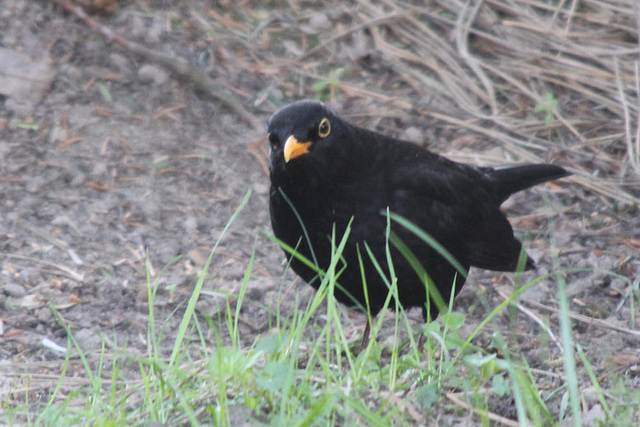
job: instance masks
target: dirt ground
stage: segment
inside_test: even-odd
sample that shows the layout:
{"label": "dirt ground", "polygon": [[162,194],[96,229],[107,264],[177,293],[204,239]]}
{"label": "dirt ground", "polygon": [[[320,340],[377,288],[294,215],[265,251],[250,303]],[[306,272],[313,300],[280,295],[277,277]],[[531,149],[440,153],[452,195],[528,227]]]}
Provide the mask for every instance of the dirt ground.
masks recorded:
{"label": "dirt ground", "polygon": [[[531,161],[492,138],[440,118],[434,111],[467,120],[468,112],[409,72],[400,82],[397,65],[387,62],[375,39],[382,36],[361,23],[373,22],[362,2],[329,4],[326,8],[309,3],[207,2],[123,1],[116,13],[90,16],[120,36],[156,52],[183,59],[195,73],[209,76],[218,89],[205,93],[189,78],[150,58],[111,42],[84,22],[48,1],[0,0],[0,62],[5,61],[0,90],[0,400],[4,400],[23,372],[55,375],[65,355],[42,343],[46,339],[66,348],[67,335],[47,304],[51,304],[73,328],[76,341],[96,361],[104,337],[145,354],[148,322],[147,273],[159,283],[155,317],[167,320],[164,335],[171,338],[206,258],[237,207],[250,190],[249,202],[220,242],[198,308],[213,316],[225,307],[225,294],[238,290],[253,250],[255,259],[241,326],[241,337],[247,347],[268,330],[268,310],[279,297],[290,310],[295,291],[308,296],[311,291],[292,275],[283,277],[283,253],[269,239],[267,148],[264,124],[273,111],[290,101],[319,95],[351,122],[420,143],[462,161],[491,164]],[[618,139],[592,149],[568,134],[559,141],[549,132],[549,146],[520,139],[543,160],[566,165],[576,176],[516,195],[504,205],[518,235],[531,238],[531,253],[539,268],[524,277],[531,279],[553,270],[584,269],[565,273],[574,321],[574,339],[583,346],[604,385],[612,372],[620,373],[636,389],[640,388],[640,311],[632,291],[638,292],[640,233],[637,208],[640,179],[626,164],[623,123],[616,121]],[[560,348],[554,342],[541,351],[539,318],[559,337],[555,280],[549,278],[527,292],[516,326],[517,345],[533,368],[561,371]],[[473,270],[472,279],[455,304],[468,315],[469,331],[487,314],[478,293],[494,308],[513,285],[513,275]],[[579,130],[595,140],[606,131],[585,126]],[[593,189],[602,180],[625,197]],[[373,24],[393,26],[398,18],[392,13]],[[236,100],[246,115],[220,99],[224,95]],[[361,318],[357,317],[351,334],[361,334]],[[543,118],[528,105],[542,132]],[[556,267],[553,260],[554,247],[560,248]],[[562,105],[573,102],[556,94]]]}

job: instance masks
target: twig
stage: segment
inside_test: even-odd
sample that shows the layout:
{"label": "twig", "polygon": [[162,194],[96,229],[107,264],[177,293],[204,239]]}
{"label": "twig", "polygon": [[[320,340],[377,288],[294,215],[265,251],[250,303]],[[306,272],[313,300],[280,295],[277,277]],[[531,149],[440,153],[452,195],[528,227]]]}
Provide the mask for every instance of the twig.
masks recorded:
{"label": "twig", "polygon": [[256,117],[244,109],[240,102],[225,88],[207,76],[196,71],[184,60],[161,53],[125,39],[86,14],[81,7],[75,6],[64,0],[47,0],[52,2],[77,17],[95,31],[102,35],[109,42],[113,42],[126,50],[147,60],[163,66],[180,79],[193,85],[198,89],[213,99],[221,103],[238,115],[253,128],[260,129],[264,126]]}
{"label": "twig", "polygon": [[491,412],[481,409],[476,408],[460,399],[453,393],[446,393],[446,397],[455,404],[463,408],[481,416],[484,416],[493,421],[512,427],[517,427],[519,426],[518,422]]}
{"label": "twig", "polygon": [[[634,146],[633,138],[631,128],[632,123],[624,89],[624,84],[621,77],[619,61],[617,55],[614,58],[614,67],[619,98],[619,100],[622,106],[624,120],[625,139],[630,163],[635,171],[640,174],[640,153]],[[637,65],[637,61],[636,63],[636,82],[637,80],[638,76]],[[636,144],[640,143],[636,138]]]}
{"label": "twig", "polygon": [[461,58],[465,60],[468,65],[482,83],[486,90],[488,96],[492,114],[497,115],[498,111],[494,87],[493,84],[479,65],[478,61],[474,56],[470,54],[468,47],[468,41],[470,29],[485,0],[479,0],[470,12],[466,23],[465,20],[465,13],[468,9],[468,3],[464,6],[463,10],[460,14],[456,27],[455,36],[457,49]]}
{"label": "twig", "polygon": [[0,256],[4,256],[10,258],[25,260],[45,265],[53,268],[59,270],[64,273],[70,278],[78,282],[82,282],[85,277],[81,274],[76,272],[62,265],[57,264],[43,260],[16,254],[12,254],[0,252]]}
{"label": "twig", "polygon": [[403,18],[405,14],[395,12],[390,14],[383,16],[373,18],[332,36],[318,45],[305,52],[300,59],[305,59],[322,49],[326,48],[326,46],[359,30],[385,24]]}
{"label": "twig", "polygon": [[[265,152],[261,145],[252,144],[247,150],[247,152],[254,156],[260,165],[264,173],[267,178],[269,176],[268,157]],[[263,139],[259,139],[260,144],[263,142]]]}
{"label": "twig", "polygon": [[[537,316],[530,310],[518,303],[516,303],[516,307],[528,316],[542,328],[556,345],[560,351],[562,355],[564,352],[562,345],[557,338],[551,329]],[[505,301],[510,297],[506,293],[498,289],[497,292]]]}
{"label": "twig", "polygon": [[15,218],[15,222],[20,226],[21,226],[28,231],[42,238],[48,242],[62,250],[66,250],[69,249],[69,244],[55,237],[43,230],[38,227],[27,220],[16,215]]}
{"label": "twig", "polygon": [[[624,333],[636,339],[640,340],[640,331],[618,326],[602,320],[571,312],[569,312],[569,316],[573,319],[584,323],[602,328]],[[554,307],[550,307],[531,299],[527,298],[521,297],[521,301],[525,302],[534,306],[548,311],[553,313],[557,313],[557,309]]]}

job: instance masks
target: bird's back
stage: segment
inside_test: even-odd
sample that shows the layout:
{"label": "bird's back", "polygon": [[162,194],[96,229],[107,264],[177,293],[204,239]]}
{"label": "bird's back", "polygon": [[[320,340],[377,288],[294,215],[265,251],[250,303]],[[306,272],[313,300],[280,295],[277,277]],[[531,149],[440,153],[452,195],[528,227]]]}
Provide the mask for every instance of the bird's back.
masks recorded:
{"label": "bird's back", "polygon": [[[512,194],[537,184],[569,175],[563,167],[546,164],[530,164],[493,168],[472,166],[455,162],[410,143],[396,140],[372,132],[360,130],[361,145],[370,146],[379,153],[377,164],[372,164],[371,171],[360,174],[364,176],[376,173],[385,177],[376,183],[379,195],[370,197],[378,201],[376,208],[380,211],[387,207],[393,212],[404,217],[425,231],[441,244],[463,265],[501,271],[513,271],[517,268],[522,248],[521,243],[514,236],[512,228],[499,206]],[[404,237],[415,245],[421,244],[405,230],[401,230]],[[524,254],[524,268],[533,268],[533,261]],[[384,221],[366,220],[379,228],[385,225]],[[374,234],[373,230],[366,230],[361,234],[370,236]],[[371,193],[377,191],[371,186]],[[378,235],[382,230],[375,231]]]}

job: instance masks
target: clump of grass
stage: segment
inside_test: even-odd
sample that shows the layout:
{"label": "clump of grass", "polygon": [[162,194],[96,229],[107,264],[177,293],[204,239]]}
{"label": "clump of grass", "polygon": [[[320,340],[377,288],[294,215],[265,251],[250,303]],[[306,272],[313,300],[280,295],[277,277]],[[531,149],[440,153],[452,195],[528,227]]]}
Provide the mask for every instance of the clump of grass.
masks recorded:
{"label": "clump of grass", "polygon": [[344,68],[339,67],[330,72],[329,76],[325,79],[318,80],[317,82],[313,84],[312,88],[316,98],[320,100],[331,100],[335,98],[340,92],[339,88],[340,78],[344,71]]}
{"label": "clump of grass", "polygon": [[[286,314],[278,308],[269,321],[274,327],[246,348],[240,338],[239,319],[251,278],[254,254],[250,258],[238,293],[228,296],[237,302],[233,307],[229,302],[217,321],[196,311],[196,304],[219,241],[214,247],[187,303],[169,356],[163,356],[161,344],[169,338],[164,329],[166,318],[158,328],[154,304],[159,281],[148,278],[149,320],[146,355],[137,355],[127,350],[127,345],[105,339],[98,361],[91,363],[73,336],[73,328],[50,306],[67,332],[68,345],[60,376],[44,407],[32,406],[26,393],[24,405],[17,407],[3,401],[2,422],[32,425],[109,425],[138,424],[154,421],[169,425],[235,425],[240,422],[292,425],[326,424],[330,425],[363,424],[378,426],[421,423],[453,419],[460,413],[472,414],[474,421],[486,425],[496,422],[509,425],[551,425],[569,418],[578,426],[582,411],[579,386],[572,355],[576,353],[589,374],[590,381],[608,423],[630,419],[638,413],[637,406],[624,400],[638,395],[621,381],[615,395],[601,387],[582,348],[573,343],[569,328],[563,327],[565,378],[550,394],[542,390],[526,360],[511,349],[497,327],[493,334],[493,350],[489,351],[473,344],[474,338],[492,325],[495,317],[516,300],[527,289],[550,277],[561,277],[559,271],[516,286],[513,294],[488,314],[469,336],[464,337],[465,314],[451,310],[452,300],[447,301],[439,318],[417,329],[401,306],[386,305],[392,310],[383,310],[373,324],[372,339],[361,354],[353,354],[354,341],[345,334],[343,311],[332,296],[340,275],[340,259],[348,237],[349,229],[344,236],[334,236],[334,254],[317,292],[306,305],[297,305],[292,313]],[[66,385],[71,359],[78,357],[88,385],[73,389]],[[376,339],[383,323],[394,324],[394,344],[385,349]],[[494,401],[513,401],[515,419],[495,412]],[[388,281],[391,296],[397,292],[392,263],[388,264]],[[418,353],[415,337],[419,331],[426,335],[425,353]],[[326,320],[323,325],[312,325],[312,318],[326,306]],[[126,378],[124,365],[137,364],[139,374],[134,378]],[[560,304],[560,321],[569,323],[567,304]],[[220,240],[248,199],[248,194],[221,234]],[[214,342],[206,338],[205,326],[214,332]],[[551,402],[561,401],[559,412],[552,410]],[[389,222],[403,220],[389,215]],[[559,279],[559,295],[564,291]]]}
{"label": "clump of grass", "polygon": [[534,111],[539,112],[545,112],[544,123],[546,127],[550,127],[553,123],[554,119],[554,114],[558,104],[558,101],[555,97],[553,93],[547,92],[544,97],[544,100],[539,103],[534,107]]}

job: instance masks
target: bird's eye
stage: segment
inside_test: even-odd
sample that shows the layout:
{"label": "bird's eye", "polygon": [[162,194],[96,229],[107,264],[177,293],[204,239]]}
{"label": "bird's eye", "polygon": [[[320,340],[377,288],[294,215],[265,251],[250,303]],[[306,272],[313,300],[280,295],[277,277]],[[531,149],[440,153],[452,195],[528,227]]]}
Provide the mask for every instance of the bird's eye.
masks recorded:
{"label": "bird's eye", "polygon": [[268,139],[272,150],[276,150],[278,148],[279,142],[278,137],[275,135],[271,133],[268,134]]}
{"label": "bird's eye", "polygon": [[329,120],[327,118],[323,118],[319,125],[318,130],[318,135],[323,138],[329,135],[331,129]]}

